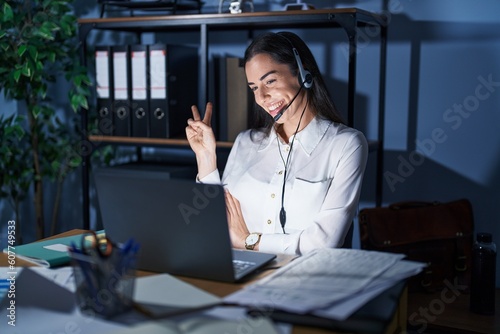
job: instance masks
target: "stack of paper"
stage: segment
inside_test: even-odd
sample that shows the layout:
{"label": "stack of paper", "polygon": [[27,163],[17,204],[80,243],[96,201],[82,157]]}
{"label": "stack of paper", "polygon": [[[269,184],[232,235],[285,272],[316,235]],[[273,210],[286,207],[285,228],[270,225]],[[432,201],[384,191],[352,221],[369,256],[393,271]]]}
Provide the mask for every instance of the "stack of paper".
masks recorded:
{"label": "stack of paper", "polygon": [[312,314],[336,320],[342,320],[348,317],[376,295],[405,278],[415,275],[421,271],[425,264],[407,261],[403,261],[404,255],[391,253],[349,249],[320,249],[299,258],[267,277],[249,286],[226,297],[225,302],[261,308],[271,308],[299,314]]}

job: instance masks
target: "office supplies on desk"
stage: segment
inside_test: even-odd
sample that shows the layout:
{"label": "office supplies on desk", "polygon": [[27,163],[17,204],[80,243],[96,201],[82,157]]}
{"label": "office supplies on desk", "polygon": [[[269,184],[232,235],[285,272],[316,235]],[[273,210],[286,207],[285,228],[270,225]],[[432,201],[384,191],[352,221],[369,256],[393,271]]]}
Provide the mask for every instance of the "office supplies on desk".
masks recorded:
{"label": "office supplies on desk", "polygon": [[76,293],[78,304],[83,311],[91,310],[95,314],[108,318],[129,310],[134,306],[132,301],[134,288],[135,262],[139,244],[130,239],[122,245],[116,245],[106,236],[99,239],[94,231],[88,231],[90,238],[86,238],[86,233],[81,238],[81,245],[78,249],[74,244],[70,249],[71,260],[74,272]]}
{"label": "office supplies on desk", "polygon": [[[199,184],[193,181],[159,178],[155,175],[122,173],[116,170],[100,169],[95,172],[95,178],[99,205],[106,234],[116,241],[124,241],[132,236],[142,245],[138,257],[138,269],[230,282],[241,280],[273,260],[277,256],[259,252],[232,250],[228,229],[223,186]],[[233,259],[250,264],[246,269],[235,275]]]}

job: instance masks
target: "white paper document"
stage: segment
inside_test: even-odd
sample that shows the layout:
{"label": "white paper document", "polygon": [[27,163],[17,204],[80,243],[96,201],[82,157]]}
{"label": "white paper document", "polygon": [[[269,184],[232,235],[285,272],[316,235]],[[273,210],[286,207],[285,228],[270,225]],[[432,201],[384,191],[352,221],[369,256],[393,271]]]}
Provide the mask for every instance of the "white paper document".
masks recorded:
{"label": "white paper document", "polygon": [[[345,318],[361,307],[368,300],[400,280],[419,272],[424,265],[408,266],[401,261],[405,255],[390,253],[349,249],[321,249],[296,259],[288,265],[278,270],[271,275],[225,298],[226,302],[257,307],[269,307],[300,314],[313,313],[321,310],[321,314],[333,318]],[[334,309],[328,309],[342,302],[349,303],[349,312],[336,313]]]}
{"label": "white paper document", "polygon": [[323,309],[313,311],[313,314],[322,317],[341,321],[346,319],[356,311],[363,305],[380,294],[385,290],[389,288],[401,280],[419,273],[425,265],[421,263],[409,261],[399,261],[380,276],[375,279],[366,287],[361,291],[343,300]]}

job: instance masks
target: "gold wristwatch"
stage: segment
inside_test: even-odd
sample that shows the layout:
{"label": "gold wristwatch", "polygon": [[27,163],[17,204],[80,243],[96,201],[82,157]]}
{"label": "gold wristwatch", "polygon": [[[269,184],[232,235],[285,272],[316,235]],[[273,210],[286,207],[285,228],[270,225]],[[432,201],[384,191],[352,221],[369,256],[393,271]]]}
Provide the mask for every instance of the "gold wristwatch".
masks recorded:
{"label": "gold wristwatch", "polygon": [[245,240],[245,248],[248,250],[254,250],[254,249],[256,245],[260,240],[261,234],[257,233],[252,233],[248,235]]}

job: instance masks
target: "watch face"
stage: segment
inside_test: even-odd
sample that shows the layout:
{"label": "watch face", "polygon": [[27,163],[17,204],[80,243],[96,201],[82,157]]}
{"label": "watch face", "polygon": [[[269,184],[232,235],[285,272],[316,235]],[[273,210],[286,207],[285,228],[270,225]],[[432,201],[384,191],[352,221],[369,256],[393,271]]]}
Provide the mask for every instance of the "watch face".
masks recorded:
{"label": "watch face", "polygon": [[249,246],[250,245],[256,244],[259,238],[259,235],[257,234],[251,234],[246,238],[246,242]]}

